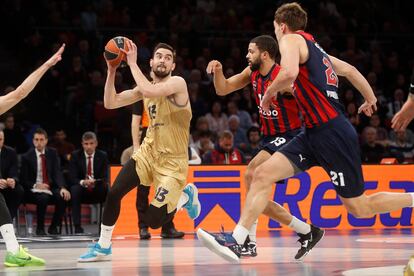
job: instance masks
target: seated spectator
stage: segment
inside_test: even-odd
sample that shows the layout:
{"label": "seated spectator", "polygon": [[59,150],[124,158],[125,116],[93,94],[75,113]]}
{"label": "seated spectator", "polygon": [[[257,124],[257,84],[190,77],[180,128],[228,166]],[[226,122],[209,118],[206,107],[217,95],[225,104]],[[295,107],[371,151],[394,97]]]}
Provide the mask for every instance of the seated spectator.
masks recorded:
{"label": "seated spectator", "polygon": [[382,144],[378,142],[376,138],[377,136],[377,132],[375,128],[371,126],[368,126],[364,128],[363,132],[363,136],[364,142],[361,146],[361,158],[363,163],[370,164],[379,164],[382,158],[387,157],[387,153],[386,149]]}
{"label": "seated spectator", "polygon": [[197,142],[190,146],[195,149],[196,153],[200,156],[202,156],[207,152],[214,149],[214,144],[211,138],[212,133],[209,130],[205,131],[200,132],[199,137]]}
{"label": "seated spectator", "polygon": [[246,133],[248,129],[252,126],[252,121],[251,117],[249,113],[243,110],[239,110],[239,109],[236,102],[232,101],[229,101],[227,105],[228,116],[229,115],[237,115],[240,120],[240,128]]}
{"label": "seated spectator", "polygon": [[44,222],[46,210],[49,203],[55,203],[55,210],[51,224],[48,230],[49,234],[55,235],[61,233],[57,230],[61,225],[62,218],[64,214],[66,205],[65,201],[70,201],[70,193],[65,187],[64,181],[57,152],[53,149],[46,146],[48,139],[46,131],[40,128],[35,131],[33,138],[33,143],[34,147],[22,155],[21,166],[21,182],[26,191],[27,198],[26,202],[36,204],[37,222],[37,226],[36,235],[45,235],[44,226]]}
{"label": "seated spectator", "polygon": [[229,130],[232,132],[234,139],[234,144],[237,148],[241,150],[245,150],[247,146],[248,142],[245,130],[239,127],[240,125],[240,120],[238,116],[236,115],[231,115],[229,118],[228,122],[229,126]]}
{"label": "seated spectator", "polygon": [[216,148],[204,154],[203,159],[203,164],[242,164],[246,163],[244,156],[238,149],[234,147],[233,138],[233,134],[229,131],[223,131],[219,136],[218,144]]}
{"label": "seated spectator", "polygon": [[23,134],[20,128],[16,127],[15,122],[14,115],[11,113],[7,113],[5,117],[4,126],[5,124],[4,132],[5,144],[15,149],[18,154],[26,152],[28,150],[28,146],[25,139]]}
{"label": "seated spectator", "polygon": [[75,229],[76,234],[85,232],[81,226],[81,203],[85,202],[90,203],[97,203],[105,201],[108,190],[108,183],[109,163],[107,154],[104,151],[97,149],[98,143],[95,133],[91,132],[85,132],[82,137],[82,149],[74,151],[71,156],[69,167],[69,177],[71,185],[72,205],[72,212]]}
{"label": "seated spectator", "polygon": [[414,145],[408,141],[405,129],[401,131],[397,131],[395,137],[396,139],[391,141],[389,145],[389,149],[390,153],[394,155],[398,160],[401,163],[411,163],[413,162],[414,152]]}
{"label": "seated spectator", "polygon": [[385,147],[388,143],[388,131],[383,127],[381,127],[381,122],[380,118],[378,114],[373,114],[370,119],[369,122],[369,126],[374,127],[376,130],[377,135],[376,137],[376,141],[383,144]]}
{"label": "seated spectator", "polygon": [[61,167],[65,170],[67,170],[71,153],[75,150],[75,146],[71,143],[66,140],[66,134],[64,130],[62,129],[58,129],[57,131],[56,129],[54,136],[49,143],[49,146],[55,148],[57,151],[60,158],[61,163]]}
{"label": "seated spectator", "polygon": [[198,118],[197,119],[195,127],[190,136],[190,144],[195,144],[198,140],[201,133],[204,132],[209,131],[209,126],[207,118],[204,116],[202,116]]}
{"label": "seated spectator", "polygon": [[22,186],[18,183],[18,164],[16,151],[12,148],[4,145],[4,133],[0,129],[0,191],[4,197],[12,219],[16,217],[18,208],[24,197],[24,190]]}
{"label": "seated spectator", "polygon": [[220,101],[216,101],[212,103],[211,112],[206,114],[206,118],[208,122],[209,128],[210,131],[214,133],[218,133],[228,129],[227,115],[222,112],[222,107]]}
{"label": "seated spectator", "polygon": [[390,119],[400,110],[403,105],[405,101],[405,97],[404,92],[402,89],[397,89],[394,91],[393,98],[387,105],[388,109],[387,118]]}
{"label": "seated spectator", "polygon": [[260,133],[260,129],[257,127],[251,127],[247,132],[248,144],[246,148],[243,152],[245,156],[247,163],[251,162],[250,161],[260,149],[260,142],[261,138]]}

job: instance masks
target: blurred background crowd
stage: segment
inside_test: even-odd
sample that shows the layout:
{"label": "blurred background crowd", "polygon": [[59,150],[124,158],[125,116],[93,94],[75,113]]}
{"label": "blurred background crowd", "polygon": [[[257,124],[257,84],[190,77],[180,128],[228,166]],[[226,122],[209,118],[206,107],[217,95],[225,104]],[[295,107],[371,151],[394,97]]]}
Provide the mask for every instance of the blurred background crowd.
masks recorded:
{"label": "blurred background crowd", "polygon": [[[50,71],[31,95],[0,118],[4,129],[5,144],[15,148],[18,154],[26,153],[31,146],[34,131],[40,126],[50,134],[49,145],[56,148],[63,159],[75,149],[80,147],[81,135],[86,131],[93,131],[97,134],[100,148],[107,152],[110,163],[120,163],[121,152],[131,145],[131,106],[115,110],[106,110],[103,105],[103,91],[106,75],[106,65],[102,55],[105,44],[112,37],[119,35],[127,36],[138,45],[140,67],[148,73],[153,46],[159,42],[170,43],[177,51],[175,75],[180,75],[187,81],[193,112],[191,144],[204,163],[212,163],[211,153],[214,149],[229,155],[226,163],[247,163],[260,143],[257,108],[250,86],[224,97],[216,96],[211,77],[204,70],[211,59],[221,60],[226,78],[245,69],[248,43],[255,36],[265,34],[273,35],[273,19],[276,8],[285,1],[190,0],[170,1],[166,0],[140,1],[113,0],[55,1],[4,0],[0,8],[0,22],[3,37],[0,42],[0,90],[3,94],[9,92],[63,43],[67,45],[62,62]],[[405,131],[395,133],[390,128],[390,121],[406,99],[414,62],[414,32],[410,1],[309,0],[300,2],[309,13],[308,30],[328,53],[344,60],[355,66],[368,80],[378,98],[378,112],[370,118],[356,112],[363,101],[357,90],[340,78],[340,95],[347,116],[360,135],[362,162],[372,164],[379,163],[384,158],[393,157],[400,163],[412,163],[414,159],[414,135],[412,125]],[[118,91],[131,88],[134,83],[128,68],[120,68],[117,73],[116,86]]]}

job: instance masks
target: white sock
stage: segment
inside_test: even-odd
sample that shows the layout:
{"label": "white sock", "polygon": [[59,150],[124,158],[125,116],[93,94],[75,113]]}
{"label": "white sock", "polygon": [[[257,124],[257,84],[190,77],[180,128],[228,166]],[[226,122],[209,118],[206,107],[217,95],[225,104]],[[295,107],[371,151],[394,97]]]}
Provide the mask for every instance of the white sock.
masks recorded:
{"label": "white sock", "polygon": [[250,229],[249,234],[250,241],[256,243],[256,232],[257,230],[258,218],[253,224]]}
{"label": "white sock", "polygon": [[114,229],[115,225],[111,226],[108,226],[101,224],[101,228],[100,237],[98,243],[102,248],[109,248],[111,244],[112,233]]}
{"label": "white sock", "polygon": [[414,207],[414,193],[408,193],[411,195],[412,199],[412,203],[411,207]]}
{"label": "white sock", "polygon": [[238,224],[237,224],[232,234],[232,235],[238,244],[243,245],[249,233],[249,230],[242,226]]}
{"label": "white sock", "polygon": [[288,226],[289,227],[293,229],[298,233],[303,234],[308,234],[311,230],[311,229],[310,225],[298,219],[294,216],[291,217],[293,217],[292,220]]}
{"label": "white sock", "polygon": [[177,211],[181,209],[182,207],[183,206],[188,202],[189,198],[189,197],[186,193],[182,192],[177,204],[177,208],[176,206]]}
{"label": "white sock", "polygon": [[10,224],[5,224],[1,226],[0,227],[0,231],[5,242],[7,251],[13,253],[11,254],[15,254],[18,253],[19,249],[19,245],[16,238],[14,229],[12,224],[8,223]]}

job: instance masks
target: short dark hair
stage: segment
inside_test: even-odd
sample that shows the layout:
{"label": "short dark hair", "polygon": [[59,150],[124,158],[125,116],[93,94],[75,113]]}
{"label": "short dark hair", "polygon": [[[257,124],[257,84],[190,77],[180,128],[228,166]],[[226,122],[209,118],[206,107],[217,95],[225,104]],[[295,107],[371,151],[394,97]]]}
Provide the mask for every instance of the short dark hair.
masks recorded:
{"label": "short dark hair", "polygon": [[89,131],[85,132],[82,136],[82,141],[93,140],[97,141],[97,137],[95,133],[91,131]]}
{"label": "short dark hair", "polygon": [[177,61],[176,60],[176,52],[174,48],[170,45],[166,43],[158,43],[155,47],[153,52],[153,56],[154,56],[157,50],[160,49],[166,49],[171,51],[173,55],[173,62]]}
{"label": "short dark hair", "polygon": [[250,134],[250,133],[254,132],[258,132],[260,136],[260,129],[257,127],[253,126],[249,128],[247,132],[247,138],[249,138]]}
{"label": "short dark hair", "polygon": [[276,40],[272,37],[268,35],[262,35],[254,38],[249,42],[251,43],[255,43],[258,48],[261,52],[268,52],[269,55],[272,60],[274,60],[278,52],[278,49]]}
{"label": "short dark hair", "polygon": [[46,131],[42,128],[37,128],[35,131],[33,136],[36,134],[44,135],[46,139],[48,139],[48,135]]}
{"label": "short dark hair", "polygon": [[277,24],[283,23],[287,25],[291,31],[305,30],[307,23],[307,12],[296,2],[291,3],[287,3],[282,5],[276,10],[274,18]]}

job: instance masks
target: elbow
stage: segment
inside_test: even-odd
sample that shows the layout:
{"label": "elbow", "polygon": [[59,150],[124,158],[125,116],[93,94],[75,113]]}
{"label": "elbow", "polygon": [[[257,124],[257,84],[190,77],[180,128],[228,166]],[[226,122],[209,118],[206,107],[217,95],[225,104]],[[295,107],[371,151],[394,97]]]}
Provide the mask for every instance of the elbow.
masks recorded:
{"label": "elbow", "polygon": [[216,94],[219,96],[225,96],[227,94],[226,91],[220,89],[216,89]]}
{"label": "elbow", "polygon": [[287,70],[285,73],[286,82],[287,80],[289,83],[293,83],[296,79],[298,75],[299,71],[297,70]]}
{"label": "elbow", "polygon": [[114,109],[115,107],[113,104],[108,101],[104,100],[104,107],[107,109]]}

